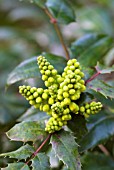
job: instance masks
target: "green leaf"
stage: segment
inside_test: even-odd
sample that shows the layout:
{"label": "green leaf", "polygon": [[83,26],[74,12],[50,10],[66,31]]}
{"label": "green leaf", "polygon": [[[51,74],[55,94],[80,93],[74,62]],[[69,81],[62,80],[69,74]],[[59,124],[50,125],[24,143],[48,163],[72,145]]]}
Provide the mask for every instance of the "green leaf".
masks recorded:
{"label": "green leaf", "polygon": [[50,11],[51,11],[53,15],[57,20],[59,22],[64,24],[68,24],[72,22],[75,22],[75,14],[71,4],[68,0],[47,0],[46,6],[47,6]]}
{"label": "green leaf", "polygon": [[[9,75],[7,81],[7,86],[8,86],[21,80],[23,80],[31,78],[35,78],[37,77],[39,84],[42,83],[41,76],[37,63],[37,57],[32,57],[34,58],[28,59],[24,61],[15,68]],[[55,55],[46,53],[42,53],[42,55],[44,55],[47,59],[58,71],[60,73],[64,70],[64,66],[66,66],[66,62],[67,62],[65,58]]]}
{"label": "green leaf", "polygon": [[17,141],[21,141],[25,142],[30,141],[35,141],[44,137],[45,137],[47,133],[45,131],[45,127],[44,123],[40,122],[37,122],[33,121],[31,122],[24,122],[17,124],[7,132],[7,136],[12,140]]}
{"label": "green leaf", "polygon": [[94,115],[91,115],[87,120],[86,126],[87,126],[88,131],[90,131],[95,125],[96,127],[96,123],[97,124],[102,120],[106,119],[107,117],[112,116],[112,113],[110,112],[108,112],[104,109],[103,108],[100,112]]}
{"label": "green leaf", "polygon": [[79,143],[83,136],[87,133],[86,122],[84,117],[80,115],[72,115],[72,120],[67,122],[69,123],[67,125],[68,127],[73,133],[76,138],[77,142]]}
{"label": "green leaf", "polygon": [[113,170],[114,168],[114,162],[112,158],[108,156],[98,153],[89,153],[85,154],[82,158],[82,160],[83,170]]}
{"label": "green leaf", "polygon": [[84,79],[87,80],[93,75],[95,71],[93,70],[95,69],[92,69],[88,67],[88,68],[83,66],[81,67],[83,72],[84,72]]}
{"label": "green leaf", "polygon": [[37,156],[35,156],[32,160],[32,164],[33,170],[50,170],[49,158],[48,157],[45,153],[38,153]]}
{"label": "green leaf", "polygon": [[10,85],[21,80],[24,80],[29,78],[33,78],[38,77],[36,78],[40,79],[40,74],[37,64],[37,57],[32,57],[34,58],[28,59],[24,61],[15,68],[9,75],[7,81],[7,85]]}
{"label": "green leaf", "polygon": [[56,55],[49,53],[47,53],[43,52],[42,55],[46,57],[46,58],[54,67],[58,72],[60,75],[64,70],[65,65],[66,67],[67,61],[67,60],[61,56]]}
{"label": "green leaf", "polygon": [[114,65],[111,67],[107,67],[103,65],[98,62],[96,68],[95,66],[96,70],[97,70],[101,73],[99,74],[105,74],[109,73],[114,72]]}
{"label": "green leaf", "polygon": [[34,150],[33,147],[28,144],[25,145],[21,147],[15,151],[10,152],[6,153],[0,154],[0,157],[3,156],[5,157],[8,156],[11,158],[15,158],[19,160],[25,159],[25,160],[32,155],[33,152],[34,154]]}
{"label": "green leaf", "polygon": [[107,84],[103,81],[98,79],[94,79],[96,80],[93,80],[87,84],[87,86],[88,88],[100,93],[101,94],[107,98],[107,97],[114,98],[114,87],[111,86]]}
{"label": "green leaf", "polygon": [[[74,55],[76,59],[78,56],[78,61],[84,66],[86,67],[95,66],[98,60],[101,60],[112,47],[113,43],[113,39],[111,37],[100,35],[89,35],[89,39],[88,36],[86,38],[85,36],[81,38],[81,40],[76,41],[72,44],[71,49],[73,52],[73,57],[74,59]],[[84,41],[83,39],[84,37]]]}
{"label": "green leaf", "polygon": [[75,41],[71,44],[71,48],[70,48],[72,53],[72,57],[77,56],[75,57],[79,57],[81,55],[91,46],[101,39],[105,37],[105,35],[101,34],[96,34],[90,33],[92,34],[87,34]]}
{"label": "green leaf", "polygon": [[71,134],[70,132],[65,131],[61,131],[57,133],[52,135],[50,143],[52,144],[52,148],[55,152],[55,153],[59,159],[63,161],[64,165],[65,163],[67,167],[69,170],[80,170],[81,168],[81,164],[79,158],[78,151],[78,147],[77,143],[76,143],[74,138]]}
{"label": "green leaf", "polygon": [[31,107],[17,120],[22,121],[41,121],[39,122],[44,121],[50,117],[44,112],[40,111],[37,109],[36,110],[33,106]]}
{"label": "green leaf", "polygon": [[79,144],[80,145],[79,150],[81,152],[82,152],[94,147],[103,142],[109,138],[113,135],[114,135],[114,116],[113,114],[111,115],[106,115],[108,116],[101,119],[97,122],[95,124],[85,136],[84,136]]}
{"label": "green leaf", "polygon": [[30,168],[28,167],[29,166],[24,163],[20,162],[16,163],[12,163],[8,164],[8,166],[4,168],[1,168],[1,170],[30,170]]}

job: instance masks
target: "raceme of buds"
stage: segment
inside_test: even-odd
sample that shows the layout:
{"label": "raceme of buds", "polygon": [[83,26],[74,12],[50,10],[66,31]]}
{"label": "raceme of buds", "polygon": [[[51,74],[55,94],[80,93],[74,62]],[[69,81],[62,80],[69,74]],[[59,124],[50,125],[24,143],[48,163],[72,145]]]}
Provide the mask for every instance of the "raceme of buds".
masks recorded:
{"label": "raceme of buds", "polygon": [[81,114],[82,114],[86,117],[84,118],[87,118],[91,115],[89,114],[95,114],[99,112],[101,110],[102,106],[101,102],[96,102],[94,101],[90,103],[85,103],[83,107],[82,105],[79,109]]}
{"label": "raceme of buds", "polygon": [[38,88],[34,87],[26,86],[24,85],[19,87],[19,91],[29,102],[32,105],[36,108],[40,109],[42,111],[47,112],[47,114],[51,116],[46,125],[46,126],[45,130],[50,133],[52,133],[56,131],[58,131],[65,125],[67,125],[67,121],[72,119],[70,112],[71,114],[71,112],[75,114],[82,114],[87,118],[90,114],[94,114],[101,110],[102,106],[103,105],[99,102],[95,102],[87,103],[83,106],[79,106],[75,101],[80,99],[80,94],[86,90],[85,83],[84,79],[83,81],[84,74],[81,70],[80,64],[76,59],[72,59],[67,62],[67,66],[64,68],[64,72],[60,76],[58,73],[56,69],[49,63],[45,57],[41,56],[40,55],[37,59],[40,71],[42,75],[42,79],[44,82],[47,89]]}

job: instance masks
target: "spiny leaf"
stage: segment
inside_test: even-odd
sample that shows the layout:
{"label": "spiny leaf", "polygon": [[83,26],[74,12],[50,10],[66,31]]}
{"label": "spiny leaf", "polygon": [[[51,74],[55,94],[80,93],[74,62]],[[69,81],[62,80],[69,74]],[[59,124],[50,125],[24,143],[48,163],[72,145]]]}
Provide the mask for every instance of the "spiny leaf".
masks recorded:
{"label": "spiny leaf", "polygon": [[84,136],[79,144],[80,146],[79,151],[82,152],[87,150],[91,148],[96,146],[97,145],[101,143],[113,135],[114,135],[114,116],[112,115],[108,115],[110,116],[105,117],[97,122],[93,128],[91,128],[89,132]]}
{"label": "spiny leaf", "polygon": [[100,93],[106,97],[107,99],[107,97],[114,98],[114,87],[111,86],[105,83],[105,82],[98,79],[94,79],[96,80],[93,80],[87,84],[87,86],[88,88]]}
{"label": "spiny leaf", "polygon": [[[21,80],[23,80],[31,78],[36,78],[36,76],[39,83],[40,84],[42,84],[41,76],[37,63],[37,57],[32,57],[34,58],[28,59],[24,61],[15,68],[9,75],[7,81],[7,86],[8,86]],[[63,73],[61,72],[63,71],[67,61],[62,57],[55,55],[47,53],[43,53],[42,55],[44,55],[51,64],[57,69],[59,73]]]}
{"label": "spiny leaf", "polygon": [[112,67],[108,67],[107,69],[107,67],[102,65],[98,62],[96,68],[99,72],[100,70],[100,74],[105,74],[109,73],[114,72],[114,64]]}
{"label": "spiny leaf", "polygon": [[15,151],[10,152],[6,153],[0,154],[0,156],[5,156],[3,157],[9,156],[11,158],[15,158],[19,160],[25,159],[25,161],[28,157],[32,156],[31,155],[34,151],[33,147],[28,144],[25,145],[21,147]]}
{"label": "spiny leaf", "polygon": [[114,168],[114,162],[112,158],[108,156],[98,153],[89,153],[85,154],[82,158],[82,160],[83,170],[113,170]]}
{"label": "spiny leaf", "polygon": [[46,136],[47,133],[45,131],[45,127],[44,123],[40,122],[37,122],[34,121],[30,122],[24,122],[17,124],[7,132],[7,136],[12,140],[17,141],[21,141],[25,142],[30,141],[35,141],[39,139],[41,139]]}
{"label": "spiny leaf", "polygon": [[72,22],[75,22],[75,14],[73,9],[72,8],[71,3],[67,0],[47,0],[46,6],[47,6],[52,13],[54,17],[59,21],[57,22],[60,22],[64,24],[68,24]]}
{"label": "spiny leaf", "polygon": [[32,164],[33,170],[50,170],[49,158],[48,157],[45,153],[38,153],[37,156],[32,159]]}
{"label": "spiny leaf", "polygon": [[40,121],[40,122],[45,120],[49,118],[49,117],[45,112],[39,111],[37,108],[36,110],[33,106],[31,107],[17,120],[22,121]]}
{"label": "spiny leaf", "polygon": [[[86,67],[95,66],[98,60],[101,60],[112,47],[113,43],[113,39],[112,38],[107,36],[103,36],[102,38],[102,35],[100,39],[99,37],[93,41],[94,42],[90,44],[91,41],[89,41],[89,44],[88,42],[88,38],[87,41],[87,43],[90,45],[88,47],[83,45],[81,47],[81,42],[79,43],[79,47],[78,47],[78,43],[74,43],[71,47],[72,50],[73,48],[73,51],[78,51],[78,48],[79,48],[78,60],[80,63],[81,64],[85,66]],[[86,39],[85,38],[84,43],[83,42],[82,40],[82,45],[86,43]],[[77,57],[76,55],[73,55],[73,59],[74,57],[78,58]],[[81,50],[82,47],[82,52]]]}
{"label": "spiny leaf", "polygon": [[20,162],[16,163],[12,163],[8,164],[8,166],[4,168],[1,168],[1,170],[30,170],[30,168],[28,167],[29,166],[24,163]]}
{"label": "spiny leaf", "polygon": [[70,132],[65,131],[61,131],[57,133],[52,135],[51,141],[50,141],[52,145],[52,149],[56,152],[55,153],[60,160],[62,160],[65,165],[66,163],[67,168],[70,170],[80,170],[81,166],[79,159],[78,151],[78,147],[77,143],[76,143],[74,138],[71,134]]}
{"label": "spiny leaf", "polygon": [[77,142],[79,143],[79,142],[86,133],[87,132],[86,123],[85,125],[86,122],[84,117],[80,115],[72,115],[72,120],[68,122],[68,125],[67,125],[69,128],[73,133],[76,138]]}

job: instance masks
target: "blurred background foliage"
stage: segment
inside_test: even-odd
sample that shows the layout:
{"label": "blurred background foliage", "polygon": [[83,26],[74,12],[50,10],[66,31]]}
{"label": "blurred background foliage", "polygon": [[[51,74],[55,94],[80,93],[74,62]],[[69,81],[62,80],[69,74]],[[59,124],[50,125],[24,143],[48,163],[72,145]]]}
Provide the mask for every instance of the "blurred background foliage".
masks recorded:
{"label": "blurred background foliage", "polygon": [[[5,89],[6,81],[9,73],[20,63],[24,60],[30,58],[39,54],[43,51],[65,56],[64,53],[54,29],[53,30],[53,25],[50,24],[49,19],[44,13],[41,9],[31,2],[27,1],[11,0],[0,0],[0,79],[0,140],[0,153],[10,151],[16,149],[22,144],[18,142],[11,142],[5,137],[5,132],[12,127],[21,115],[26,111],[29,106],[27,102],[18,94],[18,85],[20,85],[20,82],[13,85],[6,90]],[[61,25],[62,32],[67,45],[70,46],[70,43],[82,36],[88,33],[96,33],[107,34],[114,38],[114,11],[113,13],[114,5],[114,0],[71,0],[77,16],[77,22],[67,25],[68,26]],[[106,57],[104,61],[106,65],[110,65],[114,64],[114,49],[112,48]],[[32,85],[36,85],[38,81],[29,79],[31,80],[26,80],[26,82]],[[0,158],[0,166],[4,166],[7,161],[7,159]]]}

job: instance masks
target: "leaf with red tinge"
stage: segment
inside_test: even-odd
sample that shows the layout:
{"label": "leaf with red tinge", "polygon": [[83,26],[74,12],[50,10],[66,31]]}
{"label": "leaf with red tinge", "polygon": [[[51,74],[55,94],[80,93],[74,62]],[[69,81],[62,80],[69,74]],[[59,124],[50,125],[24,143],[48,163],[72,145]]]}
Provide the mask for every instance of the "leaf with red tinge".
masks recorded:
{"label": "leaf with red tinge", "polygon": [[114,65],[110,67],[105,67],[107,66],[102,65],[98,62],[96,66],[95,65],[96,70],[100,72],[100,74],[105,74],[109,73],[114,72]]}
{"label": "leaf with red tinge", "polygon": [[78,152],[78,146],[76,142],[75,141],[74,137],[70,132],[64,131],[62,130],[57,133],[52,135],[50,143],[52,144],[52,149],[54,150],[55,154],[59,159],[60,161],[61,159],[66,166],[67,166],[68,170],[81,170],[81,165]]}
{"label": "leaf with red tinge", "polygon": [[92,80],[91,82],[87,83],[87,87],[90,89],[100,93],[107,98],[107,97],[112,98],[114,98],[114,87],[107,84],[105,82],[98,79],[94,79],[96,80]]}
{"label": "leaf with red tinge", "polygon": [[41,139],[45,137],[46,137],[47,133],[45,131],[45,127],[44,123],[40,122],[37,122],[34,121],[30,122],[24,122],[17,124],[6,133],[8,137],[12,140],[17,141],[21,141],[25,142],[29,141],[33,141],[33,142],[39,139]]}

